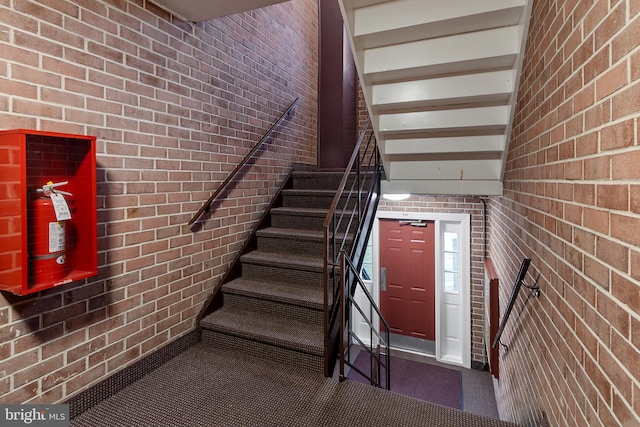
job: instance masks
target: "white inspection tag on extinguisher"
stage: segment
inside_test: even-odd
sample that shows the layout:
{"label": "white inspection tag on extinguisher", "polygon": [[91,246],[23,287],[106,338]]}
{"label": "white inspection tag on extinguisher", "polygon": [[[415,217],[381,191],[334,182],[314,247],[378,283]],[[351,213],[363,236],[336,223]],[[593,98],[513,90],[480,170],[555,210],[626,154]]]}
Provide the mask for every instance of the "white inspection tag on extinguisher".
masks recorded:
{"label": "white inspection tag on extinguisher", "polygon": [[71,220],[71,213],[69,209],[68,205],[62,194],[52,193],[50,197],[52,201],[56,216],[58,221]]}
{"label": "white inspection tag on extinguisher", "polygon": [[49,222],[49,253],[56,253],[65,250],[65,224],[62,222]]}

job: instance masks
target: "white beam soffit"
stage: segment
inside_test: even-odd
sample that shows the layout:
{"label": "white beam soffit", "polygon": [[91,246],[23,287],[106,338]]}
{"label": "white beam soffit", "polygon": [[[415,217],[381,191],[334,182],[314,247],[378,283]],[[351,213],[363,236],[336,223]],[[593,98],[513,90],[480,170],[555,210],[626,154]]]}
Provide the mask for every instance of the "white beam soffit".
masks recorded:
{"label": "white beam soffit", "polygon": [[160,6],[164,9],[188,21],[197,22],[201,22],[234,14],[248,11],[268,6],[286,1],[287,0],[153,0],[154,3]]}

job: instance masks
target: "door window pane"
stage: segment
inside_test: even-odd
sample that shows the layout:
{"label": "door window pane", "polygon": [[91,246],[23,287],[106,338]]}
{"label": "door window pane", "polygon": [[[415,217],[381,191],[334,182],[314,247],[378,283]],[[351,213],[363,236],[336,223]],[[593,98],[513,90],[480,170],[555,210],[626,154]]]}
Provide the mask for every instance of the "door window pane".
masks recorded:
{"label": "door window pane", "polygon": [[445,271],[448,271],[457,272],[458,268],[458,254],[453,252],[445,252],[444,255],[444,267]]}
{"label": "door window pane", "polygon": [[458,293],[459,291],[459,268],[458,255],[459,257],[458,248],[458,233],[454,232],[444,232],[444,252],[443,256],[444,262],[444,288],[445,292]]}
{"label": "door window pane", "polygon": [[445,291],[450,292],[457,292],[458,290],[458,277],[457,273],[449,272],[445,271]]}
{"label": "door window pane", "polygon": [[445,232],[444,235],[444,250],[447,252],[458,252],[458,233],[454,232]]}
{"label": "door window pane", "polygon": [[361,271],[361,279],[364,281],[371,281],[373,276],[373,271],[372,264],[373,266],[372,247],[372,239],[370,236],[365,253]]}

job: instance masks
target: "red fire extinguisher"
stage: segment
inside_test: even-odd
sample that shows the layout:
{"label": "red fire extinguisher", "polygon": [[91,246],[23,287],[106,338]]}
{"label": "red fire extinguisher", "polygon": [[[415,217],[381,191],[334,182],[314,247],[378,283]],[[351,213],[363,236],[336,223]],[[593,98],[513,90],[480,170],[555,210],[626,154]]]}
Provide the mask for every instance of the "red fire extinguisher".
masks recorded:
{"label": "red fire extinguisher", "polygon": [[69,271],[67,248],[67,224],[71,217],[71,213],[64,197],[72,194],[55,189],[69,182],[54,183],[50,181],[35,193],[29,204],[29,232],[28,243],[30,283],[34,285],[62,281]]}

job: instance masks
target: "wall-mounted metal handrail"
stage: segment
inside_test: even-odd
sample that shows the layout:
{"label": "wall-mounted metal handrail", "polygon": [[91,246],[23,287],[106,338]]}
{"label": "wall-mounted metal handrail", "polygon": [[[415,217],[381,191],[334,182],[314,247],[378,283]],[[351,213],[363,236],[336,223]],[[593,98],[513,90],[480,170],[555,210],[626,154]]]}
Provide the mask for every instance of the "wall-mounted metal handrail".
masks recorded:
{"label": "wall-mounted metal handrail", "polygon": [[498,343],[502,344],[500,340],[508,319],[516,300],[520,289],[522,285],[535,291],[540,288],[534,287],[530,287],[523,283],[531,261],[529,258],[524,258],[522,262],[511,293],[506,310],[500,323],[500,325],[492,344],[492,348],[495,348]]}
{"label": "wall-mounted metal handrail", "polygon": [[188,225],[192,225],[205,213],[209,211],[212,203],[224,189],[235,177],[240,170],[260,147],[277,127],[291,111],[295,104],[298,102],[299,98],[296,98],[285,110],[264,134],[258,142],[229,175],[226,179],[196,213],[188,223]]}

